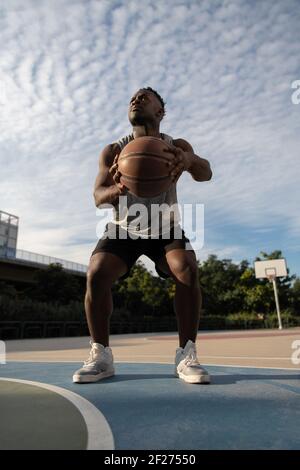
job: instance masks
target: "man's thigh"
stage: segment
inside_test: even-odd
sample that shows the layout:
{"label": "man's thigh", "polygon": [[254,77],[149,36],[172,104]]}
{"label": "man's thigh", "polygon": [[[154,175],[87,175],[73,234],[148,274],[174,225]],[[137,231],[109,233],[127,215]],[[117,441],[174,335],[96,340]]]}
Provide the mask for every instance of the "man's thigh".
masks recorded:
{"label": "man's thigh", "polygon": [[91,256],[88,269],[88,277],[94,276],[99,277],[106,280],[115,281],[125,275],[128,271],[127,262],[118,255],[114,253],[109,252],[100,250],[96,252]]}
{"label": "man's thigh", "polygon": [[[124,271],[124,264],[127,268],[126,271],[120,278],[122,280],[129,276],[131,268],[139,257],[141,253],[140,247],[138,243],[134,240],[129,237],[126,239],[115,239],[107,238],[103,236],[98,242],[93,252],[92,253],[91,260],[97,260],[96,254],[101,253],[105,254],[106,253],[114,255],[114,258],[110,258],[115,262],[112,264],[118,264],[118,270]],[[106,258],[109,260],[109,257]]]}
{"label": "man's thigh", "polygon": [[174,247],[174,248],[167,251],[156,263],[156,267],[161,271],[168,276],[172,277],[172,278],[177,280],[176,273],[182,267],[187,266],[194,266],[197,264],[196,253],[192,250],[186,250],[182,248],[178,247]]}

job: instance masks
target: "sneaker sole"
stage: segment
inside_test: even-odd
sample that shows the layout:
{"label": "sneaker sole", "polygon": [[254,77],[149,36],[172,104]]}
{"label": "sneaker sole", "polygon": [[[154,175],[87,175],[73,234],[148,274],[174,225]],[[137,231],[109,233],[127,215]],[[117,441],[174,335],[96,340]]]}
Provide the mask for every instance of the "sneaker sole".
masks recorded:
{"label": "sneaker sole", "polygon": [[204,384],[209,384],[210,382],[210,377],[209,375],[195,376],[187,376],[181,373],[175,373],[175,375],[184,381],[188,383],[195,384],[199,383]]}
{"label": "sneaker sole", "polygon": [[95,375],[87,375],[83,376],[74,374],[73,377],[73,382],[76,383],[94,383],[106,378],[113,376],[114,376],[115,372],[114,370],[111,371],[103,372],[99,374]]}

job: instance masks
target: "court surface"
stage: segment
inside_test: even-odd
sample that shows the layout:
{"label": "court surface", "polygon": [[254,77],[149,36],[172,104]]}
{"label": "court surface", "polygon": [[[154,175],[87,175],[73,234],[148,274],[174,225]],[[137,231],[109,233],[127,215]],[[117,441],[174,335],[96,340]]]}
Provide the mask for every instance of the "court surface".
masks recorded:
{"label": "court surface", "polygon": [[176,333],[121,335],[111,336],[111,343],[116,365],[116,376],[94,384],[72,384],[72,374],[87,357],[89,348],[89,337],[6,341],[7,364],[0,364],[0,449],[147,449],[169,450],[196,449],[300,449],[300,365],[296,363],[300,355],[295,355],[295,341],[300,341],[300,327],[283,330],[257,330],[253,331],[199,332],[197,342],[198,357],[210,372],[213,382],[209,385],[189,385],[174,376],[174,357],[178,342]]}

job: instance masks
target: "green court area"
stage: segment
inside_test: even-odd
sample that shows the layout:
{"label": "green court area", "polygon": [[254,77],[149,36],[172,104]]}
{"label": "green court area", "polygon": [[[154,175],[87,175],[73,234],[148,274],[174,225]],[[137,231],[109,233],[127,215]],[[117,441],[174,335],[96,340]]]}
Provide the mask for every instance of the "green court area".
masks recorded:
{"label": "green court area", "polygon": [[0,413],[1,417],[0,424],[0,446],[2,450],[17,449],[23,450],[36,449],[68,449],[72,450],[81,449],[86,449],[87,445],[87,428],[83,417],[78,409],[66,398],[51,390],[43,388],[40,386],[11,381],[0,381]]}

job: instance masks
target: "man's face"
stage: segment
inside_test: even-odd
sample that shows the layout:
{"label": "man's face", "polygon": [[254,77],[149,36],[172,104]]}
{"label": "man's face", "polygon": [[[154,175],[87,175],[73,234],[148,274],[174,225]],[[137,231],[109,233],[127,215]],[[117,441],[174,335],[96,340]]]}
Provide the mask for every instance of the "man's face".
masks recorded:
{"label": "man's face", "polygon": [[159,123],[163,115],[161,103],[158,99],[153,93],[146,90],[139,90],[131,99],[129,105],[128,113],[128,117],[130,122],[133,126],[138,125],[143,125],[147,122],[148,123],[158,122]]}

